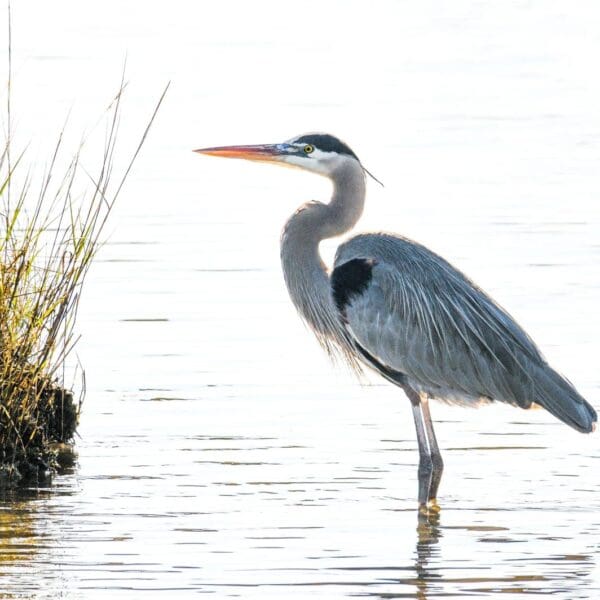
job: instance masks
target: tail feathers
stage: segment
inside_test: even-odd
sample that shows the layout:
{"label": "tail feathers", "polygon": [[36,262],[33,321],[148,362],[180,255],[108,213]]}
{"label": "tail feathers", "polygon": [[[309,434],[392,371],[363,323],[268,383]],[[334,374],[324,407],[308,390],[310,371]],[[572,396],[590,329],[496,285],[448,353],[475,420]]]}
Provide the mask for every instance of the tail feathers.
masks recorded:
{"label": "tail feathers", "polygon": [[571,383],[547,365],[540,365],[535,379],[535,396],[534,401],[566,424],[583,433],[589,433],[595,430],[597,419],[597,414],[595,410],[577,391]]}

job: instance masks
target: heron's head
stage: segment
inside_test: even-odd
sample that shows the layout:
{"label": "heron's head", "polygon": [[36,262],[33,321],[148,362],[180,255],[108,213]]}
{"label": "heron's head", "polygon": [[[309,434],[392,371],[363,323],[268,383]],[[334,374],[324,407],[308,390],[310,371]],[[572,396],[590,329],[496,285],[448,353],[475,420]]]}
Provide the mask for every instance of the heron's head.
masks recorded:
{"label": "heron's head", "polygon": [[348,161],[353,161],[360,166],[359,159],[349,146],[334,136],[322,133],[312,133],[299,136],[282,143],[261,145],[213,147],[195,150],[195,152],[215,156],[281,163],[285,165],[297,167],[329,177],[343,164]]}

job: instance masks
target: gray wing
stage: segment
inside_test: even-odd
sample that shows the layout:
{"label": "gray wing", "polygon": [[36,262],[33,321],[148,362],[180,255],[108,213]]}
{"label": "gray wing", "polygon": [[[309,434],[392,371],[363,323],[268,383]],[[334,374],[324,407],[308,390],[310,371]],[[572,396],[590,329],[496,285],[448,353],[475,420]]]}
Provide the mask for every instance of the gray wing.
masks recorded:
{"label": "gray wing", "polygon": [[526,408],[536,401],[561,419],[579,430],[590,430],[595,412],[567,381],[549,367],[534,343],[513,318],[459,271],[442,258],[420,245],[400,237],[386,234],[356,236],[339,248],[331,278],[335,301],[348,331],[364,356],[364,350],[386,369],[405,375],[408,383],[418,390],[447,401],[470,402],[483,399],[503,401]]}

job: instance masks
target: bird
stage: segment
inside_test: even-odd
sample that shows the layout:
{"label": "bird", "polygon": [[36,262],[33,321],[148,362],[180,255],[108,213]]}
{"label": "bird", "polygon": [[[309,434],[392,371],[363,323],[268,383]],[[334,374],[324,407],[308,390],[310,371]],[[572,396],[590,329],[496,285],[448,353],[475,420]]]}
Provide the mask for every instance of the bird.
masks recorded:
{"label": "bird", "polygon": [[283,226],[280,253],[285,284],[298,313],[330,356],[344,359],[358,374],[366,367],[403,390],[411,404],[419,453],[418,478],[418,514],[436,514],[441,510],[437,498],[444,464],[434,429],[429,406],[430,398],[467,406],[498,401],[526,409],[538,405],[579,432],[593,432],[597,419],[596,411],[564,376],[553,370],[531,338],[508,312],[458,269],[424,245],[393,233],[380,232],[355,235],[338,246],[332,268],[327,267],[318,250],[322,240],[338,237],[353,229],[363,213],[368,172],[353,150],[341,139],[327,133],[307,133],[276,144],[209,147],[194,151],[205,155],[270,162],[295,167],[329,178],[333,191],[329,202],[309,201],[298,208]]}

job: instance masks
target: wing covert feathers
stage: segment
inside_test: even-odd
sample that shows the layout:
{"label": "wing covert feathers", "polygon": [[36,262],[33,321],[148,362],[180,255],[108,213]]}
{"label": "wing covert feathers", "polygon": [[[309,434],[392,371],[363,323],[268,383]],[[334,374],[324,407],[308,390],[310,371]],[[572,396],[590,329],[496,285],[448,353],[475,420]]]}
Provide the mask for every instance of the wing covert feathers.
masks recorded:
{"label": "wing covert feathers", "polygon": [[590,432],[597,418],[595,411],[567,380],[549,366],[535,344],[510,315],[465,276],[442,258],[419,244],[392,234],[368,234],[355,237],[339,247],[331,277],[333,295],[347,329],[355,342],[385,368],[406,376],[408,383],[418,391],[447,401],[470,404],[480,401],[498,400],[525,408],[538,403],[565,423],[580,431]]}

